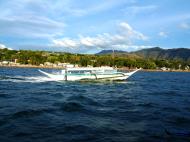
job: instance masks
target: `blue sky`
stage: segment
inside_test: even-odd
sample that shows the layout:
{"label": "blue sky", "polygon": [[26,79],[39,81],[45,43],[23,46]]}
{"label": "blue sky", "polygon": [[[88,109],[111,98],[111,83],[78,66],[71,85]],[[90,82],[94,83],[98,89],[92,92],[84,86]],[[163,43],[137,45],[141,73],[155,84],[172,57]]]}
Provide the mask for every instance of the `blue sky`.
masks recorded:
{"label": "blue sky", "polygon": [[164,48],[180,48],[178,47],[190,48],[190,0],[161,0],[157,1],[149,0],[9,0],[11,1],[0,0],[0,7],[1,11],[0,16],[0,48],[24,49],[41,50],[62,51],[84,53],[95,53],[104,49],[110,49],[130,51],[157,46]]}

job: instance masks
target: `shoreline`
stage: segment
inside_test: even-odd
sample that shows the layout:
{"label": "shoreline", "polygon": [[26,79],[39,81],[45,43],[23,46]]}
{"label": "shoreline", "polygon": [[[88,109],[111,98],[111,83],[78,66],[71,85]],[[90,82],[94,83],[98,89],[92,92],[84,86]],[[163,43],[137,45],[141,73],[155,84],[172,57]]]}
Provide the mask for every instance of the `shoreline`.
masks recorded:
{"label": "shoreline", "polygon": [[[139,71],[152,72],[190,72],[190,70],[168,70],[154,69],[142,69]],[[132,71],[136,69],[137,68],[133,69],[128,69],[122,68],[118,68],[118,70],[125,71],[127,70]]]}
{"label": "shoreline", "polygon": [[0,69],[1,67],[14,68],[36,68],[41,69],[39,68],[43,69],[41,68],[50,69],[64,69],[64,67],[58,67],[48,66],[44,66],[30,65],[0,65]]}
{"label": "shoreline", "polygon": [[[44,69],[42,68],[47,69],[64,69],[64,67],[60,67],[46,66],[29,65],[0,65],[0,68],[6,67],[9,68],[34,68],[41,69],[39,68]],[[142,69],[139,71],[154,72],[190,72],[190,70],[165,70],[165,71],[158,69]],[[136,69],[137,68],[132,69],[126,68],[117,68],[118,70],[125,71],[131,71]]]}

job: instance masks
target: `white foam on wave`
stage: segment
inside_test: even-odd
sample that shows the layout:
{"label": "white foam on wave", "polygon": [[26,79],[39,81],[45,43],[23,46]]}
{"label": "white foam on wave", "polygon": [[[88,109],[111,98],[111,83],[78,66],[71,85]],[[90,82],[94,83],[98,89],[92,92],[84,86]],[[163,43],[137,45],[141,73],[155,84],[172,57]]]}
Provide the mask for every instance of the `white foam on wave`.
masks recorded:
{"label": "white foam on wave", "polygon": [[0,81],[4,81],[17,82],[29,82],[33,83],[42,82],[57,81],[61,81],[61,79],[55,78],[57,79],[51,78],[50,78],[42,76],[29,76],[31,77],[25,76],[5,76],[5,77],[0,80]]}
{"label": "white foam on wave", "polygon": [[126,84],[135,84],[135,82],[133,81],[122,81],[117,83]]}
{"label": "white foam on wave", "polygon": [[24,77],[25,82],[42,82],[55,81],[59,81],[61,80],[57,80],[55,79],[42,76],[37,76],[33,77]]}

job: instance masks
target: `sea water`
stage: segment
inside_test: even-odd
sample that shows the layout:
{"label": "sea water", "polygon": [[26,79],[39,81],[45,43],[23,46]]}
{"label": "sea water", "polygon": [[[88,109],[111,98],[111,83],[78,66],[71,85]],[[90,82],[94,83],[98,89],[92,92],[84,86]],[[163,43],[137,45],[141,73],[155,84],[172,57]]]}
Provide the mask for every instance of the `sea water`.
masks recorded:
{"label": "sea water", "polygon": [[[190,73],[180,72],[146,72],[140,71],[135,74],[126,81],[120,82],[73,82],[55,81],[44,76],[37,69],[25,68],[0,68],[0,142],[80,142],[140,142],[142,141],[147,142],[151,141],[154,142],[169,141],[173,142],[177,141],[182,142],[190,140],[188,136],[184,135],[180,136],[175,134],[181,133],[188,134],[190,131]],[[44,69],[44,71],[55,72],[59,72],[59,70]],[[166,130],[173,134],[167,135]]]}

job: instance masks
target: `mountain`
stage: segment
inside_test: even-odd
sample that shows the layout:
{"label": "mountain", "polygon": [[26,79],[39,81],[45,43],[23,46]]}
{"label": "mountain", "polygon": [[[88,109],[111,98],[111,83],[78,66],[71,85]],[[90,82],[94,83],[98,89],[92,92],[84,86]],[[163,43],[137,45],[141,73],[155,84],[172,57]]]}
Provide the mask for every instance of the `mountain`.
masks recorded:
{"label": "mountain", "polygon": [[[184,48],[168,49],[163,49],[159,47],[152,47],[154,48],[149,48],[140,50],[133,52],[127,52],[119,50],[116,50],[114,51],[115,55],[120,56],[126,56],[130,57],[131,56],[139,58],[139,57],[144,58],[161,59],[170,59],[168,60],[173,59],[171,60],[176,59],[180,59],[185,61],[190,60],[190,49]],[[102,51],[96,54],[96,55],[100,55],[111,54],[114,52],[111,50],[102,50]]]}
{"label": "mountain", "polygon": [[186,61],[190,59],[190,49],[184,48],[168,49],[163,49],[159,47],[153,47],[155,48],[151,48],[139,50],[135,52],[131,52],[133,53],[144,58],[162,59],[179,59],[184,60]]}
{"label": "mountain", "polygon": [[[135,59],[139,58],[137,59],[141,58],[143,58],[135,54],[120,50],[114,50],[114,55],[118,57],[121,57],[134,58],[132,59],[137,58]],[[102,51],[96,54],[97,55],[112,55],[113,54],[113,50],[102,50]]]}
{"label": "mountain", "polygon": [[[96,53],[96,55],[100,55],[111,54],[113,53],[113,50],[103,50],[98,53]],[[123,53],[127,53],[129,52],[118,50],[114,50],[115,55],[116,54],[120,53],[118,54]]]}

